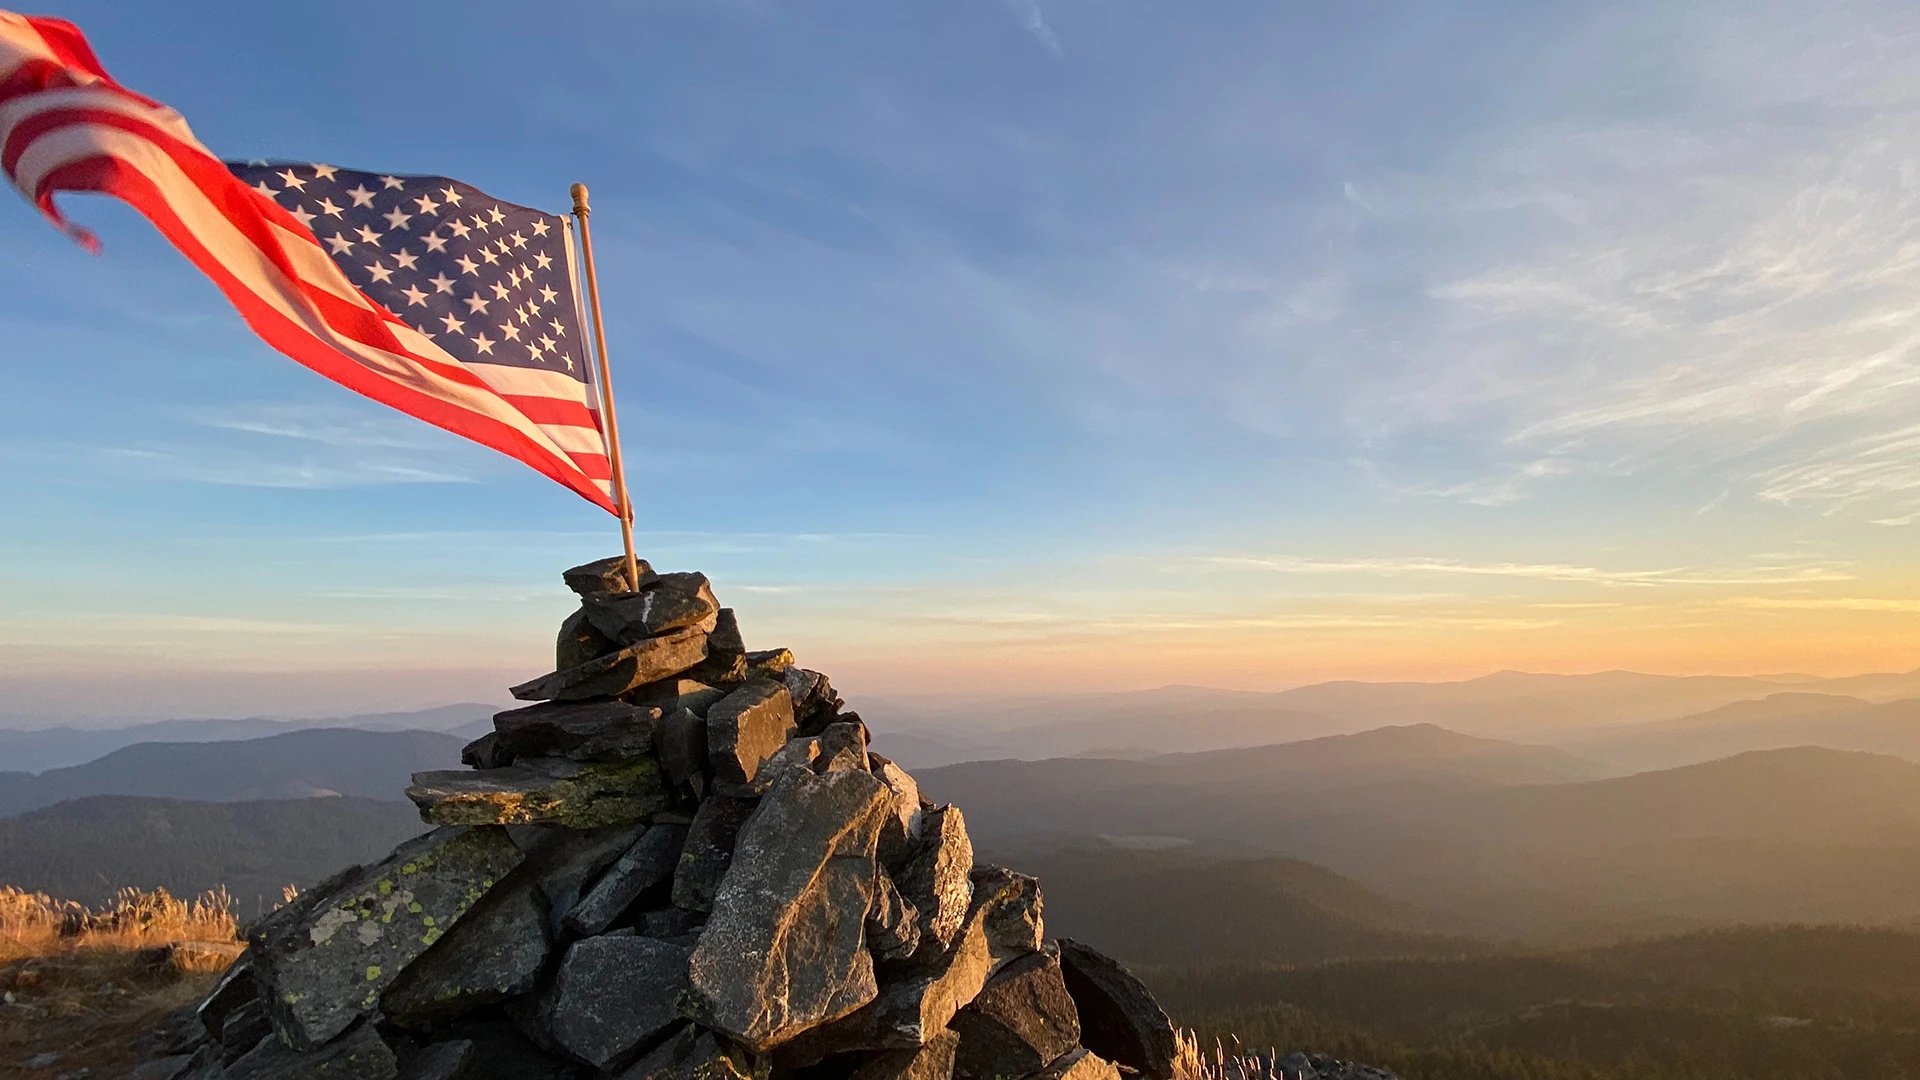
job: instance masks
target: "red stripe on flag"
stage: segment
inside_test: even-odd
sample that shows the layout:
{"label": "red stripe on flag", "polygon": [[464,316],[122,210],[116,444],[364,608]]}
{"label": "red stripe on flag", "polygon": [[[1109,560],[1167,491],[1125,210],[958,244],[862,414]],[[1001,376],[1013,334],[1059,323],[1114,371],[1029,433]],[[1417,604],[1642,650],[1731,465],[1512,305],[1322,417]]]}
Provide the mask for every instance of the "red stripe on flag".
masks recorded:
{"label": "red stripe on flag", "polygon": [[150,179],[117,158],[99,157],[62,166],[49,176],[54,188],[91,191],[119,197],[141,213],[222,290],[254,331],[269,344],[297,362],[353,390],[430,423],[513,456],[612,513],[618,512],[609,496],[591,481],[607,478],[587,474],[574,454],[565,463],[511,426],[390,380],[344,356],[261,301],[198,242]]}

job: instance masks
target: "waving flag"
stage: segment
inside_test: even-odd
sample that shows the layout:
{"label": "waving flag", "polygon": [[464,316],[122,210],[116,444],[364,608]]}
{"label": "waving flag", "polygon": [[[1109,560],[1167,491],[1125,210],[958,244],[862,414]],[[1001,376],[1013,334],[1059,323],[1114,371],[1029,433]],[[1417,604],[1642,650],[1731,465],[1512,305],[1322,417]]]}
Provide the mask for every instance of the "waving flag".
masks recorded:
{"label": "waving flag", "polygon": [[53,203],[58,191],[113,195],[137,209],[218,286],[259,337],[290,358],[359,393],[518,459],[618,516],[610,491],[611,466],[591,387],[566,218],[505,203],[447,178],[361,173],[319,164],[225,164],[199,143],[177,113],[112,81],[77,28],[67,22],[0,12],[0,170],[55,223],[92,248],[92,235],[70,225]]}

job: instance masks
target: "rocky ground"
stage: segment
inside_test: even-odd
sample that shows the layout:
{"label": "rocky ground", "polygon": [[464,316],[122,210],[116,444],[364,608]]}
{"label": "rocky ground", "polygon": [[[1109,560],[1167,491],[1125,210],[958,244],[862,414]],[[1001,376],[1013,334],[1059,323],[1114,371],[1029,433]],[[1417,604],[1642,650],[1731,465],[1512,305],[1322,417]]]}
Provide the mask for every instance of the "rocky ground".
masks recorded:
{"label": "rocky ground", "polygon": [[0,1076],[30,1080],[164,1080],[174,1072],[168,1056],[191,1043],[198,1030],[191,1011],[213,985],[234,954],[230,943],[185,944],[141,949],[107,947],[61,950],[0,963]]}

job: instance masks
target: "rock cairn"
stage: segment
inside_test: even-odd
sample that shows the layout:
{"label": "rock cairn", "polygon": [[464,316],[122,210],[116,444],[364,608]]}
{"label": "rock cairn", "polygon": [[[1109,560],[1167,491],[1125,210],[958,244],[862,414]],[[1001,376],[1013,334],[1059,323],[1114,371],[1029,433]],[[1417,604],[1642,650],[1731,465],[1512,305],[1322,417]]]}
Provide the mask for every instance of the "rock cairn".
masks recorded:
{"label": "rock cairn", "polygon": [[248,950],[197,1011],[205,1035],[177,1076],[186,1080],[532,1080],[597,1077],[624,1080],[1018,1080],[1174,1080],[1177,1033],[1145,988],[1119,964],[1086,946],[1044,938],[1040,883],[1003,867],[976,865],[961,809],[924,801],[908,773],[868,749],[868,731],[823,675],[797,666],[788,650],[751,651],[701,573],[626,574],[624,559],[609,559],[565,572],[581,606],[560,628],[555,671],[511,690],[532,705],[504,712],[461,755],[468,769],[418,774],[407,793],[433,828],[377,864],[342,871],[248,928]]}

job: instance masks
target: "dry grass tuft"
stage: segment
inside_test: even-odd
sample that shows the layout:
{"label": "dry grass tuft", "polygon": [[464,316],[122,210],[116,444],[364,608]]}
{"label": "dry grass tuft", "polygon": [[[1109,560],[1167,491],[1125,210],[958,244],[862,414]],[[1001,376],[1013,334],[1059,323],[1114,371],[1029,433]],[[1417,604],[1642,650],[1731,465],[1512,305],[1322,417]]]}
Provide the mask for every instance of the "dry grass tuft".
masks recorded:
{"label": "dry grass tuft", "polygon": [[1182,1029],[1177,1033],[1176,1054],[1174,1069],[1175,1080],[1278,1080],[1277,1052],[1270,1049],[1262,1054],[1243,1046],[1236,1037],[1230,1036],[1231,1045],[1219,1039],[1211,1051],[1204,1047],[1196,1032]]}
{"label": "dry grass tuft", "polygon": [[79,949],[137,949],[180,941],[229,942],[237,938],[237,925],[231,897],[221,888],[188,900],[175,898],[163,888],[146,891],[124,888],[109,903],[97,909],[12,887],[0,887],[0,961],[29,956],[42,956]]}

